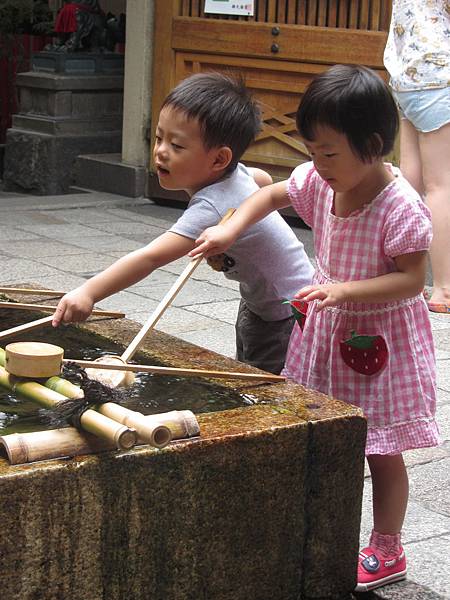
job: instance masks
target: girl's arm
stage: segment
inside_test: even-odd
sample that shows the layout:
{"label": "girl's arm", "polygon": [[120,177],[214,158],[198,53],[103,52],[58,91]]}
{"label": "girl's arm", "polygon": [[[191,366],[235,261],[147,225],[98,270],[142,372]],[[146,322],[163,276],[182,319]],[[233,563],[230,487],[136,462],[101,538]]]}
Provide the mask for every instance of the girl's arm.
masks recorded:
{"label": "girl's arm", "polygon": [[277,183],[267,186],[259,190],[246,199],[233,215],[226,223],[206,229],[196,240],[196,247],[188,254],[193,257],[202,254],[206,257],[221,253],[228,249],[241,234],[246,229],[269,214],[271,212],[290,205],[290,201],[287,192],[287,181],[282,181]]}
{"label": "girl's arm", "polygon": [[94,304],[136,283],[146,277],[156,269],[185,255],[194,247],[194,240],[171,232],[166,232],[146,246],[128,254],[118,260],[105,270],[93,277],[77,288],[65,295],[60,301],[56,309],[52,323],[55,328],[62,322],[76,322],[85,320],[91,314]]}
{"label": "girl's arm", "polygon": [[398,256],[394,260],[399,271],[366,280],[344,282],[334,284],[312,285],[302,288],[295,296],[308,301],[319,299],[318,311],[328,306],[337,306],[345,302],[380,303],[413,297],[419,294],[423,289],[425,282],[427,259],[427,252],[423,251]]}

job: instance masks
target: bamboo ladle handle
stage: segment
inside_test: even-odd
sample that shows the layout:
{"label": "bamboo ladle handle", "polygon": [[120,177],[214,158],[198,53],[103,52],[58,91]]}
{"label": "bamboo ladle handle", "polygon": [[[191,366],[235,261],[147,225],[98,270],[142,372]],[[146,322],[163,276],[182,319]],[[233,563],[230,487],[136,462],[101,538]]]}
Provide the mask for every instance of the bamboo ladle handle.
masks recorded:
{"label": "bamboo ladle handle", "polygon": [[[5,302],[0,301],[0,308],[7,308],[21,310],[37,310],[48,311],[55,312],[56,306],[49,305],[35,304],[12,302],[5,301]],[[125,317],[125,313],[122,312],[94,309],[91,314],[95,316],[103,316],[108,317],[121,318]]]}
{"label": "bamboo ladle handle", "polygon": [[178,376],[206,377],[228,379],[242,379],[258,381],[279,382],[284,382],[286,377],[267,373],[255,373],[233,372],[199,369],[181,368],[157,366],[148,365],[111,363],[101,362],[101,360],[95,361],[72,359],[63,359],[63,363],[74,363],[84,368],[103,369],[107,370],[133,372],[142,372],[165,375]]}
{"label": "bamboo ladle handle", "polygon": [[60,296],[64,296],[67,292],[63,291],[43,289],[22,288],[6,287],[0,287],[0,293],[13,293],[33,295],[39,296],[39,295],[56,297]]}
{"label": "bamboo ladle handle", "polygon": [[[168,307],[187,281],[194,271],[199,265],[203,258],[202,254],[189,263],[160,302],[152,314],[135,337],[122,354],[120,358],[126,363],[133,358],[135,354],[140,348],[149,332],[153,329]],[[235,208],[229,208],[218,224],[224,224],[235,212]]]}
{"label": "bamboo ladle handle", "polygon": [[53,315],[51,315],[14,327],[0,332],[0,340],[2,340],[16,334],[26,332],[51,323],[53,319]]}

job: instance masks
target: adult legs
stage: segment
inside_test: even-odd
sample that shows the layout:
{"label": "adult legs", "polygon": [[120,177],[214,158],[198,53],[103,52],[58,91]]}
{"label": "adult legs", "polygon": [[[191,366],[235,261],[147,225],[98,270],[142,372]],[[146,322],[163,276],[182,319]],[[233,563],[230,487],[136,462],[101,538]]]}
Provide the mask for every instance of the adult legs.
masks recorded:
{"label": "adult legs", "polygon": [[419,133],[408,119],[402,118],[400,122],[400,167],[403,175],[422,197],[425,192],[422,169],[422,164],[419,141]]}
{"label": "adult legs", "polygon": [[419,133],[419,142],[426,202],[432,213],[433,239],[430,249],[430,256],[433,275],[433,292],[430,302],[450,305],[450,167],[449,163],[450,149],[450,122],[436,131],[425,133]]}

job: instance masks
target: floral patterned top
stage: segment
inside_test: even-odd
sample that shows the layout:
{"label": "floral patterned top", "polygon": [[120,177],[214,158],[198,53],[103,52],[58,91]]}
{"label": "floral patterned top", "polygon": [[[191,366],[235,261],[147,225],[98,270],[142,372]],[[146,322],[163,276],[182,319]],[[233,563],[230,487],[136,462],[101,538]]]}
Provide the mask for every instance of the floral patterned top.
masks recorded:
{"label": "floral patterned top", "polygon": [[443,88],[450,85],[450,0],[393,0],[392,14],[389,34],[384,54],[384,64],[391,77],[390,82],[391,87],[397,91],[409,91],[433,88]]}

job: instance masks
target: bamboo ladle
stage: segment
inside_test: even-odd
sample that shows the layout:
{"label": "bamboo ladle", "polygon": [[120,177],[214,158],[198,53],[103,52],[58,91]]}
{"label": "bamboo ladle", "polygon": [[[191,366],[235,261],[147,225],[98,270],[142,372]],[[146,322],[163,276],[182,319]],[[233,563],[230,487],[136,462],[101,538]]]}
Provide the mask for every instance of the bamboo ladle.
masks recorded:
{"label": "bamboo ladle", "polygon": [[0,287],[0,293],[13,293],[27,295],[45,296],[60,297],[64,296],[68,292],[57,290],[42,289],[24,288],[4,287]]}
{"label": "bamboo ladle", "polygon": [[[8,338],[14,335],[27,332],[51,323],[53,319],[54,315],[53,314],[42,318],[17,326],[0,332],[0,341],[4,339]],[[121,317],[125,316],[124,313],[112,313],[109,311],[93,310],[91,314],[97,316],[112,316],[121,318]],[[35,306],[33,307],[37,310],[41,310]],[[15,304],[13,303],[4,303],[7,304]]]}
{"label": "bamboo ladle", "polygon": [[10,337],[16,334],[23,333],[29,331],[51,323],[53,319],[53,315],[51,315],[17,326],[0,332],[0,340]]}
{"label": "bamboo ladle", "polygon": [[93,369],[102,369],[114,371],[137,372],[144,372],[148,373],[175,376],[205,377],[227,379],[240,379],[256,381],[281,382],[285,382],[285,377],[267,373],[252,373],[223,371],[200,369],[182,368],[158,366],[134,364],[116,364],[104,362],[103,359],[97,359],[93,361],[73,359],[63,359],[62,363],[74,363],[88,370]]}
{"label": "bamboo ladle", "polygon": [[[28,303],[24,303],[5,301],[0,301],[0,308],[14,309],[19,310],[28,310],[45,311],[49,311],[54,312],[57,306],[49,305]],[[102,316],[116,318],[124,318],[126,314],[122,312],[94,309],[91,314],[95,316]]]}
{"label": "bamboo ladle", "polygon": [[[121,356],[108,355],[99,358],[94,361],[109,365],[122,366],[127,364],[133,357],[142,345],[146,337],[155,326],[166,310],[192,274],[202,261],[204,255],[200,255],[188,264],[158,305],[150,317],[144,324],[141,329],[122,354]],[[90,378],[95,379],[113,388],[129,386],[133,383],[135,377],[132,370],[116,370],[109,366],[107,368],[112,370],[97,371],[95,368],[89,369],[86,372]],[[235,208],[229,208],[218,224],[226,222],[235,212]]]}

